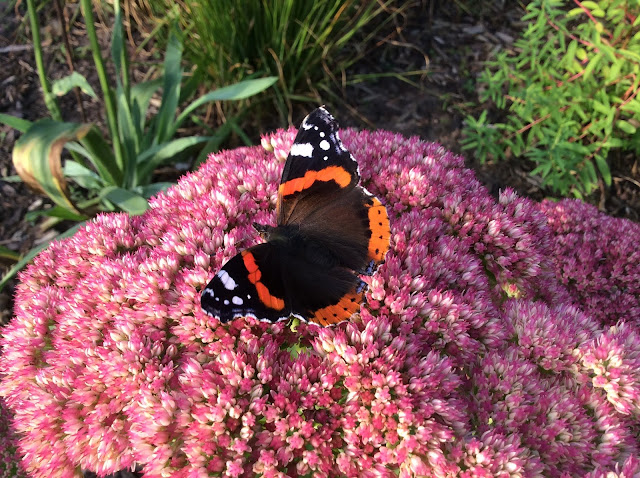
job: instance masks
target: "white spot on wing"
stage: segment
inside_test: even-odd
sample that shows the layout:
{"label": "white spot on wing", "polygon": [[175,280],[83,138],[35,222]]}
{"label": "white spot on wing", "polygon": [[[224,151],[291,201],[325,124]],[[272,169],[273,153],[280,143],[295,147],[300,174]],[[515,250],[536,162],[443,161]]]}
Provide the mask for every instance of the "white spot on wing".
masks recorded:
{"label": "white spot on wing", "polygon": [[330,143],[326,140],[322,140],[319,144],[320,148],[326,151],[329,150],[330,146]]}
{"label": "white spot on wing", "polygon": [[240,297],[236,296],[234,296],[233,298],[232,296],[231,302],[236,305],[243,305],[243,301]]}
{"label": "white spot on wing", "polygon": [[291,149],[290,154],[293,156],[312,157],[313,149],[313,145],[309,143],[294,143]]}
{"label": "white spot on wing", "polygon": [[223,305],[229,305],[229,302],[226,298],[223,303],[225,304]]}
{"label": "white spot on wing", "polygon": [[226,271],[222,270],[217,274],[217,275],[220,280],[225,288],[225,289],[230,290],[234,290],[237,286],[236,282],[232,279]]}

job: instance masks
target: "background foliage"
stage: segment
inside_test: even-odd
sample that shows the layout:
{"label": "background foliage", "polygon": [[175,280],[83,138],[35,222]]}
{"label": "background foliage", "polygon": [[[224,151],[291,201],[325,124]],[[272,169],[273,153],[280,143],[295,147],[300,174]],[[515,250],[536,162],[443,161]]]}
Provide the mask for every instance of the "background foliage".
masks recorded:
{"label": "background foliage", "polygon": [[[331,93],[330,85],[342,82],[345,69],[359,59],[365,52],[362,48],[381,26],[392,20],[399,10],[390,8],[392,1],[367,0],[363,2],[352,0],[335,0],[319,2],[304,2],[292,0],[276,0],[268,2],[257,0],[220,0],[209,2],[183,0],[178,3],[178,13],[182,27],[189,37],[185,44],[185,56],[194,64],[205,71],[213,84],[226,84],[257,75],[277,76],[279,80],[274,90],[275,104],[283,121],[290,117],[292,101],[317,102],[321,94]],[[163,19],[168,9],[176,4],[165,0],[149,0],[152,10]],[[350,41],[360,34],[357,45]]]}
{"label": "background foliage", "polygon": [[640,103],[637,98],[640,70],[640,5],[637,1],[623,0],[580,1],[534,0],[528,6],[524,18],[526,28],[512,51],[501,51],[479,80],[485,88],[479,99],[505,112],[499,118],[485,110],[477,117],[467,117],[465,148],[470,149],[483,161],[492,158],[500,160],[510,156],[522,157],[536,165],[532,173],[541,176],[544,184],[560,195],[584,196],[594,191],[600,179],[608,186],[612,183],[608,159],[613,151],[640,152]]}

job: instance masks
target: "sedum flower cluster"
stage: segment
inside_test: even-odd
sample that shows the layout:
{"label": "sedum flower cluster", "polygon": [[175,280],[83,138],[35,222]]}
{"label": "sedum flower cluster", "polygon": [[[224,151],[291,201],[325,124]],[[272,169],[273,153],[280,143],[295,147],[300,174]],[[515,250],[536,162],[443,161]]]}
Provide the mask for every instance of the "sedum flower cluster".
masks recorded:
{"label": "sedum flower cluster", "polygon": [[35,478],[80,477],[85,469],[103,475],[140,466],[145,477],[456,477],[631,477],[640,475],[640,332],[637,319],[638,259],[629,222],[612,222],[578,202],[537,205],[506,190],[495,201],[457,157],[437,145],[385,132],[342,131],[343,142],[359,161],[364,186],[386,204],[391,224],[391,248],[384,262],[372,277],[360,313],[335,327],[272,325],[246,318],[223,325],[201,311],[199,295],[203,287],[226,260],[260,240],[251,223],[275,223],[276,194],[284,159],[296,133],[290,129],[263,138],[264,147],[241,148],[213,155],[203,167],[151,201],[151,208],[142,216],[100,215],[74,236],[51,246],[22,274],[16,297],[15,319],[3,330],[0,393],[13,413],[23,467]]}
{"label": "sedum flower cluster", "polygon": [[555,262],[555,270],[562,283],[571,293],[581,308],[605,325],[612,325],[621,320],[640,326],[640,224],[623,219],[610,217],[601,213],[593,206],[585,204],[577,200],[564,200],[558,203],[545,201],[539,206],[548,218],[548,222],[554,236],[552,247],[554,257],[561,258]]}

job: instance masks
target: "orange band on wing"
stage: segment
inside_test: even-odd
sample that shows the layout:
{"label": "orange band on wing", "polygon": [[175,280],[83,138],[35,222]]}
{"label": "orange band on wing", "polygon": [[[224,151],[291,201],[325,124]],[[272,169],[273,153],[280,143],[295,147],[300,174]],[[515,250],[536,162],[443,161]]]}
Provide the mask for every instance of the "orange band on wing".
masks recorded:
{"label": "orange band on wing", "polygon": [[255,258],[252,253],[246,250],[241,253],[246,268],[249,273],[248,278],[251,283],[255,286],[260,301],[267,307],[277,310],[282,310],[284,307],[284,300],[272,295],[264,284],[260,281],[262,274],[255,261]]}
{"label": "orange band on wing", "polygon": [[325,182],[334,181],[341,189],[347,186],[353,181],[353,175],[341,166],[329,166],[318,171],[310,170],[306,172],[304,176],[286,181],[279,186],[279,193],[283,196],[287,196],[299,192],[312,186],[314,182],[319,181]]}
{"label": "orange band on wing", "polygon": [[325,307],[316,311],[311,320],[324,326],[338,323],[348,319],[359,309],[362,299],[363,293],[358,293],[354,291],[345,296],[336,304]]}
{"label": "orange band on wing", "polygon": [[390,225],[386,209],[377,198],[373,197],[373,205],[368,209],[369,225],[371,232],[368,248],[369,252],[369,258],[381,263],[384,258],[386,253],[389,248],[390,230]]}

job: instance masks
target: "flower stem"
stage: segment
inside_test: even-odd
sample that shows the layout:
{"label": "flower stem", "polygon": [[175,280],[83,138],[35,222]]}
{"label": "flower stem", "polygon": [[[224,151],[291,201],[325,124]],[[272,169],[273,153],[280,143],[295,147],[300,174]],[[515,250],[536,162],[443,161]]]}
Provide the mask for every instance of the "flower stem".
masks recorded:
{"label": "flower stem", "polygon": [[113,145],[114,154],[118,168],[122,171],[124,167],[122,147],[119,137],[117,116],[114,96],[109,84],[96,32],[91,0],[81,0],[81,4],[84,15],[87,32],[101,88],[102,89],[108,125]]}
{"label": "flower stem", "polygon": [[50,85],[46,75],[43,58],[41,41],[36,8],[33,0],[27,0],[27,4],[32,33],[34,53],[36,65],[45,103],[53,119],[57,121],[62,121],[62,116],[55,98],[50,90]]}

